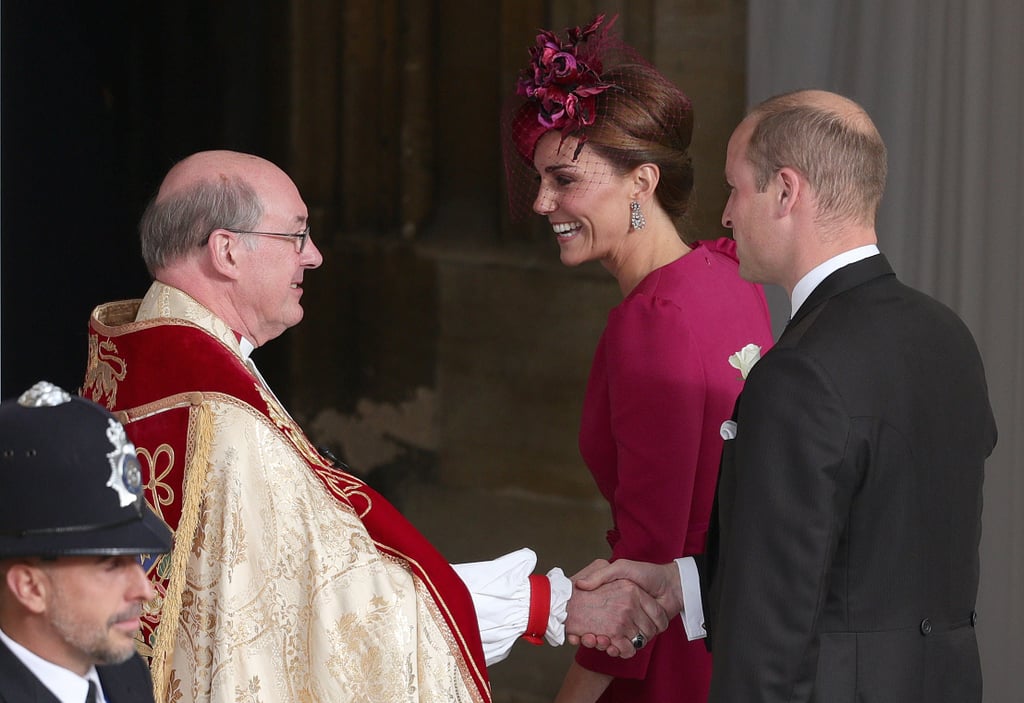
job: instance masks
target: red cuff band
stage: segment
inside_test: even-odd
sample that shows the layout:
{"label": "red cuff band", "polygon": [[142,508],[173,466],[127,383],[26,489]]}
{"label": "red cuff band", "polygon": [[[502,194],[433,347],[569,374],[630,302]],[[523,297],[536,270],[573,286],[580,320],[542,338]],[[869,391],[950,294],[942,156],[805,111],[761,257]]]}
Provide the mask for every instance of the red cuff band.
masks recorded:
{"label": "red cuff band", "polygon": [[529,578],[531,588],[529,616],[526,631],[521,638],[535,645],[543,645],[550,609],[550,598],[551,588],[549,579],[545,575],[531,574]]}

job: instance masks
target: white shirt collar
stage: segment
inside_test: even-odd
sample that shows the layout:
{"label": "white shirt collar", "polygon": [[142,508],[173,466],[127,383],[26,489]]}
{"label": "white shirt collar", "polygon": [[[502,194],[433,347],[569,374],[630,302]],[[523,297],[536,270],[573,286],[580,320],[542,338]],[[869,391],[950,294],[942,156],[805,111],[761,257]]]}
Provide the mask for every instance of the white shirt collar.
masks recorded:
{"label": "white shirt collar", "polygon": [[240,355],[243,360],[248,360],[252,352],[255,348],[255,345],[246,338],[240,335],[239,341]]}
{"label": "white shirt collar", "polygon": [[880,253],[877,245],[871,244],[852,249],[829,259],[815,267],[803,277],[799,281],[793,289],[791,300],[791,312],[790,319],[792,319],[803,304],[818,285],[832,273],[848,265]]}
{"label": "white shirt collar", "polygon": [[85,700],[88,692],[88,679],[94,680],[97,691],[97,703],[106,703],[95,667],[91,667],[84,677],[40,657],[13,640],[0,629],[0,639],[11,651],[35,676],[49,690],[63,703],[80,703]]}

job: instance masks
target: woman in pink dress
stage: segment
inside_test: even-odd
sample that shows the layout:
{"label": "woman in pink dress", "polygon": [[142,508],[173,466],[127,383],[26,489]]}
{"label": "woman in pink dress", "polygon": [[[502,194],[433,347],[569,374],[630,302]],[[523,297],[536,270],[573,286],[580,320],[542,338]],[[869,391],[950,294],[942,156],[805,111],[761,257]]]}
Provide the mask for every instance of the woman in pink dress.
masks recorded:
{"label": "woman in pink dress", "polygon": [[[564,265],[573,266],[597,259],[616,278],[624,298],[611,312],[595,353],[583,409],[579,439],[580,453],[612,510],[613,526],[607,533],[612,557],[661,563],[703,551],[716,485],[724,422],[729,419],[748,367],[736,359],[768,348],[772,340],[767,306],[761,288],[740,279],[734,243],[726,238],[687,245],[681,235],[694,181],[689,152],[693,115],[689,98],[603,27],[603,15],[586,28],[567,29],[565,38],[542,31],[521,78],[505,124],[506,163],[513,211],[527,203],[550,222]],[[701,640],[689,642],[678,617],[665,632],[642,643],[634,657],[620,660],[595,649],[579,649],[556,701],[707,701],[712,659]]]}

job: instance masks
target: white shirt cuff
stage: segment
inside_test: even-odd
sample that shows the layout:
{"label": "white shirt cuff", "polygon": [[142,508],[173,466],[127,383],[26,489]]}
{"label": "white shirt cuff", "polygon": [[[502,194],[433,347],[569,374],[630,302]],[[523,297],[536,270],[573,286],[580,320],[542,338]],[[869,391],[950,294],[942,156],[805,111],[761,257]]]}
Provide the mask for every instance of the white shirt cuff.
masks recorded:
{"label": "white shirt cuff", "polygon": [[694,559],[690,557],[685,557],[674,560],[679,570],[683,599],[683,609],[680,615],[688,640],[692,641],[705,638],[704,618],[699,575]]}
{"label": "white shirt cuff", "polygon": [[550,646],[559,646],[565,643],[565,623],[567,616],[567,604],[572,595],[573,587],[571,580],[565,576],[561,568],[556,567],[547,573],[551,588],[551,602],[545,639]]}
{"label": "white shirt cuff", "polygon": [[[491,561],[452,565],[471,593],[476,611],[486,660],[488,666],[506,658],[517,639],[525,633],[530,611],[530,590],[529,577],[536,565],[537,555],[526,547]],[[547,573],[551,584],[551,600],[545,639],[549,644],[556,646],[564,643],[564,623],[566,618],[567,604],[573,586],[558,567]]]}

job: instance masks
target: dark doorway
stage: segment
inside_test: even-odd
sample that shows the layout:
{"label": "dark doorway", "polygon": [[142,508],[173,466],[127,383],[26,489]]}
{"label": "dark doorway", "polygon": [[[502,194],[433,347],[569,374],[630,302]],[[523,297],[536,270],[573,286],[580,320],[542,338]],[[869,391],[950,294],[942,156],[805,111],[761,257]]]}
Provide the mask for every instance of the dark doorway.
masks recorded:
{"label": "dark doorway", "polygon": [[287,119],[274,97],[285,95],[279,68],[286,49],[287,23],[281,20],[279,2],[86,2],[75,0],[4,0],[0,9],[2,36],[2,130],[0,137],[0,392],[7,399],[43,378],[73,390],[81,383],[86,357],[87,321],[91,308],[104,301],[142,296],[150,281],[141,260],[135,227],[138,217],[168,167],[187,154],[206,148],[232,148],[278,158],[283,130],[273,121]]}

